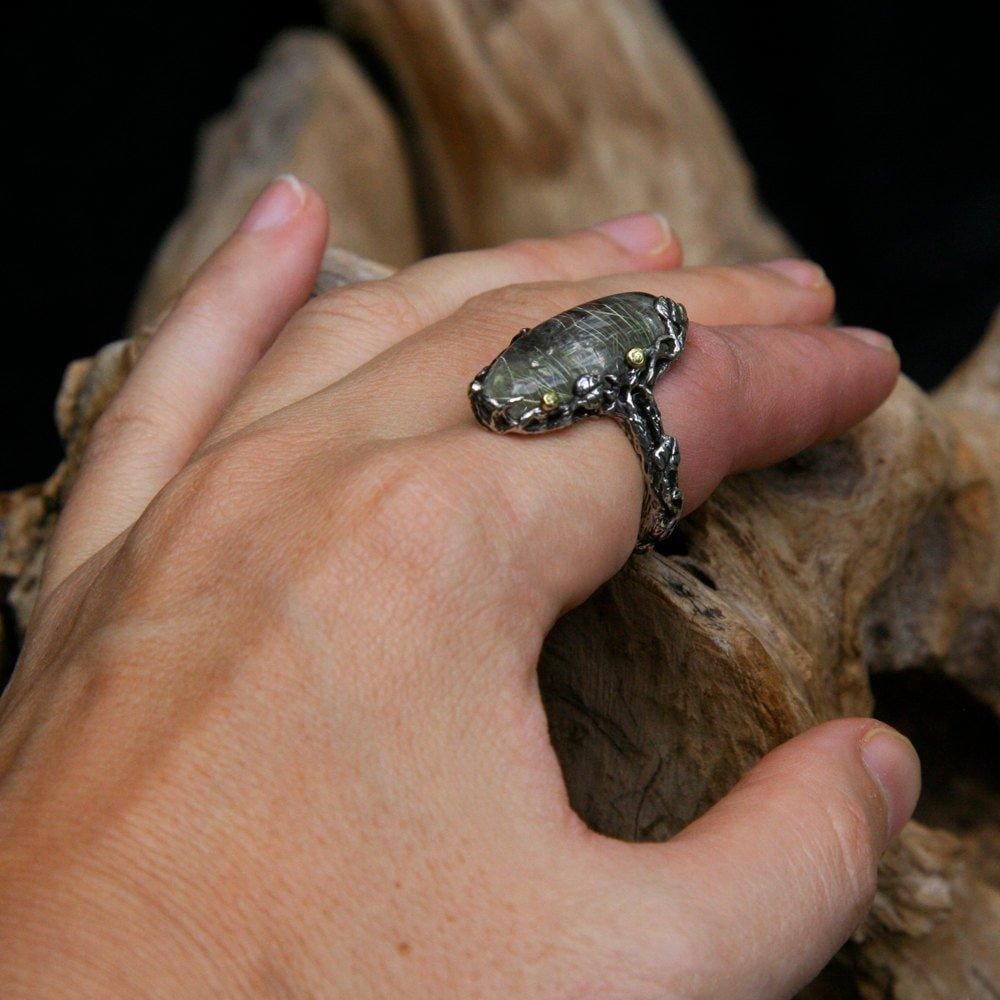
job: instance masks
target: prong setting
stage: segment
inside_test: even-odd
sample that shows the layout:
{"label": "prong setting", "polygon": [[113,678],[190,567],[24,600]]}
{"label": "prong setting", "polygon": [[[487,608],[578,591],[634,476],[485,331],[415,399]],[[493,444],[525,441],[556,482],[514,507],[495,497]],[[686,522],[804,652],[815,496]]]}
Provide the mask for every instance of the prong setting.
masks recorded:
{"label": "prong setting", "polygon": [[652,389],[656,380],[683,350],[687,321],[685,308],[669,299],[631,291],[579,305],[532,328],[520,330],[503,353],[477,375],[468,389],[476,419],[492,431],[531,434],[561,429],[585,417],[607,415],[620,422],[642,463],[646,485],[637,551],[644,550],[669,534],[679,517],[683,500],[677,482],[679,455],[676,441],[664,433]]}

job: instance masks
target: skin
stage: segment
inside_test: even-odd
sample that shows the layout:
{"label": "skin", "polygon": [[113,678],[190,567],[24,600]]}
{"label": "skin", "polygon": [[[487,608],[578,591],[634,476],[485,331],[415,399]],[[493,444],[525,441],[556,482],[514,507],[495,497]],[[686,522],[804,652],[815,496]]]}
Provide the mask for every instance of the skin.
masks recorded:
{"label": "skin", "polygon": [[667,428],[682,444],[681,482],[690,511],[730,472],[771,463],[850,427],[885,399],[897,376],[897,356],[875,335],[829,329],[834,292],[816,266],[792,261],[770,267],[680,268],[680,247],[651,216],[634,216],[564,237],[430,259],[381,282],[354,286],[305,302],[326,240],[324,207],[311,189],[280,179],[266,191],[241,229],[202,269],[95,430],[84,468],[50,548],[42,593],[13,682],[0,703],[0,996],[372,996],[787,997],[814,975],[862,918],[873,894],[876,860],[911,812],[919,789],[919,765],[907,741],[871,719],[836,720],[800,736],[770,754],[720,803],[668,844],[624,844],[591,833],[570,810],[534,678],[539,647],[552,622],[620,568],[633,547],[643,487],[637,461],[619,429],[603,419],[532,439],[488,434],[472,420],[466,383],[520,329],[586,299],[634,288],[685,302],[692,320],[685,356],[655,388]]}

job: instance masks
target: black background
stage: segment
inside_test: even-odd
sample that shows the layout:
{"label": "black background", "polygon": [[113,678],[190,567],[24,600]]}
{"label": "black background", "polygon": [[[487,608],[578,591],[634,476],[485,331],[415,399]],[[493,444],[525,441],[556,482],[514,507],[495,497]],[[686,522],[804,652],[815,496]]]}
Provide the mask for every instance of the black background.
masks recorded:
{"label": "black background", "polygon": [[[1000,186],[995,152],[988,147],[996,128],[997,106],[985,5],[950,4],[930,20],[909,4],[721,4],[693,0],[665,4],[725,105],[757,173],[765,200],[810,254],[824,264],[838,285],[843,320],[885,330],[896,338],[906,370],[925,386],[937,382],[979,336],[1000,296]],[[267,41],[284,26],[323,23],[319,2],[296,0],[267,4],[173,0],[168,4],[85,4],[62,1],[9,8],[2,45],[8,95],[7,154],[14,168],[5,200],[8,251],[4,363],[0,372],[0,420],[4,429],[0,489],[47,476],[60,455],[50,414],[64,364],[119,336],[136,286],[158,240],[183,203],[199,123],[225,107]]]}

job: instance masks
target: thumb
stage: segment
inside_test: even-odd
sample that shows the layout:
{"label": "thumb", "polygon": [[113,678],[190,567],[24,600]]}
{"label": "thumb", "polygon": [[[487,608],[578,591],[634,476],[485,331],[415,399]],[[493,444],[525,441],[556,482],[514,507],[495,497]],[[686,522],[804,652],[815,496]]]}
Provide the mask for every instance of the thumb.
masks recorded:
{"label": "thumb", "polygon": [[[875,894],[877,860],[913,812],[920,790],[920,764],[911,743],[889,727],[869,719],[847,719],[827,723],[797,737],[770,753],[719,803],[667,844],[632,846],[640,857],[643,904],[636,910],[646,945],[665,962],[663,982],[676,981],[678,955],[686,971],[685,996],[784,997],[811,980],[863,919]],[[657,926],[666,937],[649,940]]]}

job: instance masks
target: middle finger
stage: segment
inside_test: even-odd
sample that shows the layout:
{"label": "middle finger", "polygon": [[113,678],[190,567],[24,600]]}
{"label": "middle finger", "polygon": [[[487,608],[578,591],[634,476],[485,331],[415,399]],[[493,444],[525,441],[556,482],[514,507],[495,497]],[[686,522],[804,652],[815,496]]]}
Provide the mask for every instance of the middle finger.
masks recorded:
{"label": "middle finger", "polygon": [[338,437],[359,436],[395,437],[424,434],[470,420],[467,387],[473,376],[505,347],[514,333],[584,301],[620,292],[640,291],[667,296],[684,304],[692,321],[704,325],[821,325],[831,317],[834,292],[815,265],[793,262],[811,273],[812,279],[803,284],[765,266],[684,269],[667,273],[623,274],[585,281],[511,286],[474,297],[452,315],[396,346],[316,397],[316,407],[309,410],[329,429],[333,399]]}

